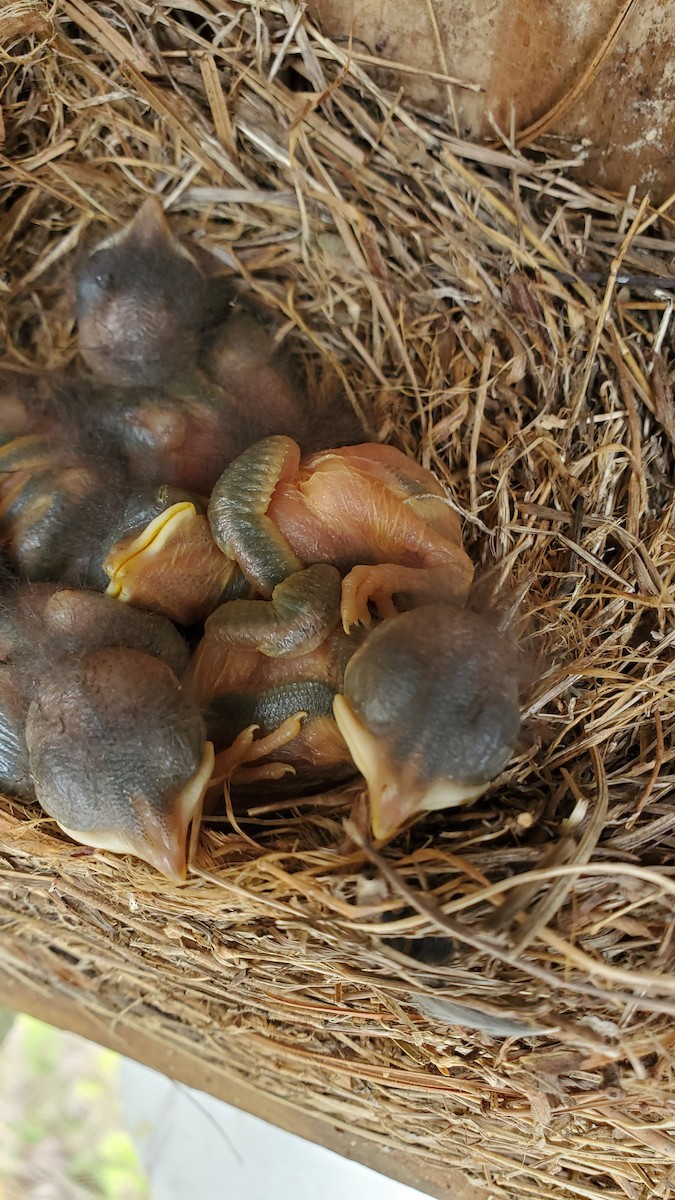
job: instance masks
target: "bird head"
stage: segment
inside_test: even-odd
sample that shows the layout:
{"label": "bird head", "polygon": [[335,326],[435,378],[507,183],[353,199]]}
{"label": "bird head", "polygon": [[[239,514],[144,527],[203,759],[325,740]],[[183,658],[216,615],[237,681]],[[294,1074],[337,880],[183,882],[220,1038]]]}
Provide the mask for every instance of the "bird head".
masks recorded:
{"label": "bird head", "polygon": [[81,355],[94,374],[107,383],[125,385],[152,385],[165,382],[195,360],[207,308],[207,291],[205,277],[191,254],[173,235],[158,197],[150,196],[129,224],[103,241],[81,265],[77,282],[78,342]]}
{"label": "bird head", "polygon": [[509,761],[520,727],[517,650],[510,636],[497,628],[488,617],[460,608],[436,605],[419,608],[386,620],[374,629],[347,665],[342,692],[334,701],[335,720],[369,789],[373,834],[380,839],[390,838],[405,822],[425,812],[465,804],[480,796]]}
{"label": "bird head", "polygon": [[133,853],[173,880],[183,880],[186,873],[186,843],[188,827],[197,812],[213,768],[213,747],[206,740],[204,721],[168,666],[140,650],[108,647],[63,661],[38,681],[26,720],[26,741],[36,797],[43,808],[75,841],[120,853]]}

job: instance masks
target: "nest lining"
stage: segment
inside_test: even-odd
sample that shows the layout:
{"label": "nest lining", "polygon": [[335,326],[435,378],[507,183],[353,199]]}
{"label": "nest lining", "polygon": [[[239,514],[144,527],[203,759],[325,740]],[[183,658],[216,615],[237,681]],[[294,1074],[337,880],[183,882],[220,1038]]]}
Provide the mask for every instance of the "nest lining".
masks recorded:
{"label": "nest lining", "polygon": [[[329,42],[293,4],[22,2],[0,13],[5,76],[0,241],[6,362],[60,366],[73,354],[73,310],[64,283],[90,223],[126,220],[149,191],[159,191],[182,231],[278,321],[278,336],[302,351],[315,387],[339,383],[373,428],[437,471],[465,520],[465,545],[476,563],[528,595],[523,641],[537,666],[527,701],[527,737],[503,777],[473,809],[433,815],[377,854],[360,840],[358,786],[258,809],[219,828],[203,829],[189,883],[177,890],[141,863],[75,848],[29,806],[0,800],[0,960],[4,971],[69,995],[93,1013],[161,1037],[340,1127],[439,1165],[461,1165],[495,1197],[666,1198],[673,1188],[674,900],[672,493],[675,416],[667,274],[675,247],[671,208],[621,200],[575,183],[552,138],[527,151],[471,145],[379,87],[344,45]],[[454,953],[444,965],[420,964],[391,939],[451,938]],[[474,1009],[442,1019],[422,1014],[428,996]],[[523,1036],[494,1035],[489,1022],[510,1020]]]}

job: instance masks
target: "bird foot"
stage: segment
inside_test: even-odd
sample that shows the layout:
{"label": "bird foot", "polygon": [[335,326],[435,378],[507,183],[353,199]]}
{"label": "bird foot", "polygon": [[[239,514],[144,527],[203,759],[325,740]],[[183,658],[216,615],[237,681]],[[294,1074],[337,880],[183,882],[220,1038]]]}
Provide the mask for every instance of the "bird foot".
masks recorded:
{"label": "bird foot", "polygon": [[371,566],[356,566],[348,573],[342,584],[341,613],[343,627],[348,634],[353,624],[361,624],[367,628],[372,624],[372,617],[369,605],[373,604],[379,617],[383,619],[398,614],[392,596],[405,585],[405,578],[401,579],[402,573],[407,575],[409,569],[399,567],[393,564],[378,564]]}
{"label": "bird foot", "polygon": [[287,718],[272,732],[257,739],[253,736],[260,727],[254,724],[243,730],[229,747],[217,755],[212,784],[219,784],[230,780],[240,784],[254,782],[260,780],[275,780],[295,770],[290,764],[279,762],[260,763],[261,759],[280,750],[299,735],[302,723],[307,714],[302,711]]}

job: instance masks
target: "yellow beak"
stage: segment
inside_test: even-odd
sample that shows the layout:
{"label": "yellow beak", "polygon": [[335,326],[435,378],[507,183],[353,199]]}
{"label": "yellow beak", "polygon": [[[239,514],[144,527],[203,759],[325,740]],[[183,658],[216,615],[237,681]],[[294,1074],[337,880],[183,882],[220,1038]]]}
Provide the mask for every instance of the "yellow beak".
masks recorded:
{"label": "yellow beak", "polygon": [[113,547],[103,562],[103,569],[110,579],[106,593],[124,602],[161,613],[180,624],[192,624],[210,613],[222,594],[235,568],[235,564],[223,555],[214,542],[206,515],[198,513],[191,501],[181,501],[171,506],[157,516],[135,537],[122,540]]}
{"label": "yellow beak", "polygon": [[214,767],[214,751],[212,743],[206,741],[199,766],[187,783],[165,807],[163,812],[158,812],[143,798],[134,798],[131,802],[141,828],[140,832],[133,833],[116,830],[83,833],[69,828],[58,822],[63,831],[75,841],[101,849],[123,854],[133,854],[157,869],[161,874],[175,882],[183,882],[186,877],[187,855],[187,835],[190,824],[198,813]]}
{"label": "yellow beak", "polygon": [[334,698],[333,707],[335,719],[356,766],[366,779],[370,798],[371,824],[374,837],[382,841],[388,840],[408,821],[424,812],[459,806],[479,797],[489,784],[473,785],[459,783],[449,779],[425,779],[417,765],[411,762],[396,765],[393,761],[385,744],[374,737],[358,719],[345,696],[339,695]]}

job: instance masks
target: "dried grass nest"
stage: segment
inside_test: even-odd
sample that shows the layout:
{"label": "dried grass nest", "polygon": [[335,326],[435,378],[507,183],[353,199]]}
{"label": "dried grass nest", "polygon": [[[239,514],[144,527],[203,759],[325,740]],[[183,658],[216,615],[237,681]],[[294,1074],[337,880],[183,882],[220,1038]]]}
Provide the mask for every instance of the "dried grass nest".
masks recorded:
{"label": "dried grass nest", "polygon": [[[149,191],[158,191],[181,227],[278,320],[278,336],[301,345],[317,378],[328,363],[376,429],[439,473],[464,517],[467,548],[476,561],[528,591],[529,638],[543,667],[527,703],[528,742],[490,793],[470,810],[434,815],[374,856],[344,833],[356,789],[259,811],[236,827],[203,828],[195,866],[186,886],[176,890],[139,862],[76,848],[26,805],[0,800],[0,960],[2,971],[66,993],[128,1028],[151,1028],[204,1063],[227,1060],[228,1070],[302,1109],[443,1169],[461,1164],[490,1197],[667,1198],[674,1188],[675,800],[673,793],[673,369],[669,266],[675,251],[671,207],[620,200],[575,184],[552,139],[528,151],[472,145],[380,89],[360,63],[359,47],[329,42],[290,0],[277,3],[20,0],[0,12],[4,114],[0,223],[2,318],[7,361],[59,366],[73,353],[72,308],[62,295],[72,253],[91,221],[124,221]],[[444,966],[424,965],[384,939],[450,936],[455,950]],[[472,1005],[476,1013],[434,1015],[428,998]]]}

